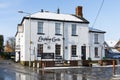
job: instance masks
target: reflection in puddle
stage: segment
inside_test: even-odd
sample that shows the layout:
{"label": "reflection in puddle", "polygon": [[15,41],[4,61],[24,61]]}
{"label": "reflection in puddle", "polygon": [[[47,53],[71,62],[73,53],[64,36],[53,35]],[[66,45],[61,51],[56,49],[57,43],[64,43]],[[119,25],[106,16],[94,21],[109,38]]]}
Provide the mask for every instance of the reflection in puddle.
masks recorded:
{"label": "reflection in puddle", "polygon": [[73,74],[69,72],[71,71],[61,72],[49,72],[51,71],[47,72],[49,71],[42,71],[44,70],[40,71],[41,78],[39,79],[42,80],[97,80],[94,78],[86,76],[88,75],[82,74]]}
{"label": "reflection in puddle", "polygon": [[17,73],[16,74],[16,80],[30,80],[30,76],[25,74]]}
{"label": "reflection in puddle", "polygon": [[15,80],[40,80],[38,79],[37,79],[37,75],[35,78],[35,74],[34,76],[35,73],[26,73],[28,74],[24,73],[16,73],[16,79]]}
{"label": "reflection in puddle", "polygon": [[109,73],[113,72],[111,70],[111,68],[101,68],[103,69],[96,68],[92,69],[94,68],[88,69],[90,68],[86,68],[84,69],[70,69],[66,70],[68,69],[62,70],[40,70],[36,69],[36,70],[24,73],[16,73],[16,76],[14,80],[110,80],[110,77],[113,75]]}

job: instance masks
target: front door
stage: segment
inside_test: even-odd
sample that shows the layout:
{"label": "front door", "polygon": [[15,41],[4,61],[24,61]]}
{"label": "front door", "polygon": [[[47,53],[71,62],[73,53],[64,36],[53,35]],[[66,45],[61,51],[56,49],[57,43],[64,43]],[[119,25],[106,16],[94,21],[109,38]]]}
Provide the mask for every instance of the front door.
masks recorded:
{"label": "front door", "polygon": [[20,56],[20,50],[18,53],[19,57],[18,62],[20,62],[21,56],[20,58],[21,54]]}
{"label": "front door", "polygon": [[81,58],[82,60],[86,60],[86,46],[81,46]]}

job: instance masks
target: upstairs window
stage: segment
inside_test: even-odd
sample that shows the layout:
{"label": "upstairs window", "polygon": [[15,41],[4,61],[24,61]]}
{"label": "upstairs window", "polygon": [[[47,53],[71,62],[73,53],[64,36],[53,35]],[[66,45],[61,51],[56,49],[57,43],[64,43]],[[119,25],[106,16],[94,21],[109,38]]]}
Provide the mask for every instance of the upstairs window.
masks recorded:
{"label": "upstairs window", "polygon": [[60,35],[60,25],[62,24],[58,23],[55,23],[55,33],[56,35]]}
{"label": "upstairs window", "polygon": [[43,33],[43,22],[38,22],[38,33]]}
{"label": "upstairs window", "polygon": [[72,36],[76,35],[76,24],[72,24]]}
{"label": "upstairs window", "polygon": [[95,44],[99,44],[98,39],[98,34],[94,34],[94,42]]}

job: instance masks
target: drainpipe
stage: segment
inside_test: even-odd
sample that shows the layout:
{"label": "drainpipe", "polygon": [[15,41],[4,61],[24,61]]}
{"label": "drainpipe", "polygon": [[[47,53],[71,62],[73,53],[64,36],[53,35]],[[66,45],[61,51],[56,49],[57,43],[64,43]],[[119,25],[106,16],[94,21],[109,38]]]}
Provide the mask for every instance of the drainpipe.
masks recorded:
{"label": "drainpipe", "polygon": [[65,19],[63,22],[63,63],[65,60],[65,39],[64,28],[64,23]]}

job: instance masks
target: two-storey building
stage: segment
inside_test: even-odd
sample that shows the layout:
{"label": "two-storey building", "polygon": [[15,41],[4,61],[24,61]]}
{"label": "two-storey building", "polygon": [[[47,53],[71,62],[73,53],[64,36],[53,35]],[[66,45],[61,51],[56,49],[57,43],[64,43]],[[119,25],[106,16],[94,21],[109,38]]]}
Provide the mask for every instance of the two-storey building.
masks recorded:
{"label": "two-storey building", "polygon": [[[97,31],[89,30],[88,26],[89,22],[83,17],[82,11],[82,7],[80,6],[79,5],[76,9],[76,14],[60,14],[59,9],[58,9],[57,13],[53,13],[46,11],[41,10],[41,12],[36,13],[23,17],[22,21],[21,22],[18,26],[18,29],[16,35],[16,61],[20,61],[23,64],[27,65],[27,64],[31,65],[34,62],[45,62],[47,67],[55,63],[56,62],[63,61],[68,63],[77,62],[81,60],[86,60],[90,57],[93,58],[92,55],[94,51],[91,46],[94,46],[96,49],[100,51],[98,54],[96,53],[95,57],[99,57],[99,55],[101,52],[102,51],[97,48],[96,48],[94,44],[91,43],[92,41],[90,36],[92,36],[92,32],[98,33]],[[102,46],[103,40],[102,42],[100,45],[102,48]],[[98,36],[97,34],[94,35]]]}
{"label": "two-storey building", "polygon": [[97,29],[93,28],[89,28],[89,51],[90,49],[89,53],[89,57],[93,60],[102,60],[105,56],[105,51],[104,42],[105,42],[104,39],[105,41],[104,34],[107,32]]}

